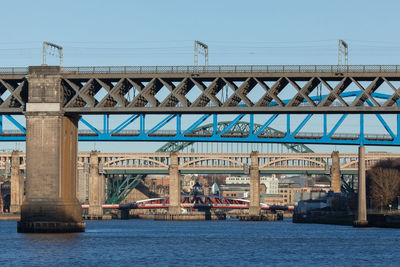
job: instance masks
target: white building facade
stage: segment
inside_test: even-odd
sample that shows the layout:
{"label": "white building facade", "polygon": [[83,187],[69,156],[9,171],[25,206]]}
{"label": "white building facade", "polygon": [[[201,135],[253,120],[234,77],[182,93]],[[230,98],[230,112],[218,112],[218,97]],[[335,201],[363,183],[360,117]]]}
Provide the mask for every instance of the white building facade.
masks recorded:
{"label": "white building facade", "polygon": [[[278,194],[278,179],[274,174],[270,176],[261,176],[260,179],[260,184],[264,184],[266,188],[266,194]],[[226,178],[226,184],[247,184],[251,183],[248,181],[250,181],[248,176],[231,176]]]}

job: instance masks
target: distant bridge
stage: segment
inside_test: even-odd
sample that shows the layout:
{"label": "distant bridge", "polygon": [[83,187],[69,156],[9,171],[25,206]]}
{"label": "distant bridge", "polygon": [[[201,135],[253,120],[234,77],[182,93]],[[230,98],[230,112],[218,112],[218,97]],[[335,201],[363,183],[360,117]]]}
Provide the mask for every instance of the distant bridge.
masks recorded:
{"label": "distant bridge", "polygon": [[[98,152],[98,163],[99,172],[106,175],[113,174],[169,174],[170,157],[170,153],[116,153]],[[294,173],[299,174],[329,174],[330,167],[332,164],[331,154],[327,153],[258,153],[259,169],[261,174],[281,173],[286,174]],[[178,153],[178,159],[179,163],[178,168],[181,173],[214,174],[245,174],[251,164],[250,159],[250,154],[244,153]],[[341,174],[356,174],[358,169],[358,153],[339,153],[340,167]],[[394,159],[400,158],[400,153],[371,152],[366,154],[365,161],[367,168],[372,167],[377,161],[389,158]],[[78,170],[88,170],[90,161],[90,152],[78,152]],[[6,171],[10,166],[11,156],[12,152],[0,152],[0,170]],[[25,161],[25,153],[19,152],[20,161],[19,170],[25,170],[26,166]]]}
{"label": "distant bridge", "polygon": [[[246,199],[239,199],[214,196],[196,195],[198,196],[182,195],[180,206],[183,208],[202,208],[211,209],[209,208],[218,209],[249,209],[250,201]],[[103,205],[103,209],[168,209],[169,205],[169,197],[164,197],[160,198],[155,198],[142,200],[130,203],[115,205]],[[291,210],[294,208],[291,206],[283,206],[269,205],[262,203],[260,203],[262,210]],[[87,209],[89,205],[83,205],[82,208]]]}

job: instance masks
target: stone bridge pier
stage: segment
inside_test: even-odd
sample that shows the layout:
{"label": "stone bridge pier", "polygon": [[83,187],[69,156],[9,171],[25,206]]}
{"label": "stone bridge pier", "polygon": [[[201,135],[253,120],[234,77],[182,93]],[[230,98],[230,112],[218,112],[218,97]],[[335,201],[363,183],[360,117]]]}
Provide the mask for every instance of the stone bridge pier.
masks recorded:
{"label": "stone bridge pier", "polygon": [[340,167],[339,152],[337,151],[333,151],[331,155],[332,163],[330,171],[331,179],[331,190],[335,193],[341,193],[341,180]]}
{"label": "stone bridge pier", "polygon": [[90,153],[89,182],[89,207],[88,214],[90,219],[101,219],[103,215],[103,211],[102,206],[105,202],[105,180],[104,176],[99,173],[99,159],[97,150]]}
{"label": "stone bridge pier", "polygon": [[358,206],[356,219],[353,224],[356,227],[363,227],[368,226],[367,214],[366,201],[366,176],[365,153],[365,146],[360,146],[359,149],[359,154],[358,177]]}
{"label": "stone bridge pier", "polygon": [[169,178],[170,176],[169,191],[169,202],[170,200],[168,211],[169,216],[177,215],[181,214],[181,208],[180,204],[181,200],[181,186],[179,168],[178,156],[178,152],[177,151],[173,151],[170,155]]}
{"label": "stone bridge pier", "polygon": [[252,217],[259,217],[260,215],[261,208],[260,207],[260,176],[258,160],[258,153],[257,151],[253,151],[250,155],[251,161],[251,165],[249,169],[249,173],[250,177],[249,176],[250,184],[250,197],[249,216]]}
{"label": "stone bridge pier", "polygon": [[10,203],[10,213],[20,213],[20,211],[24,196],[24,176],[22,172],[19,167],[20,167],[20,152],[18,151],[13,151],[11,155],[11,185],[10,192],[11,190]]}
{"label": "stone bridge pier", "polygon": [[27,77],[29,85],[28,100],[26,107],[26,178],[27,184],[25,200],[21,208],[21,219],[18,223],[18,232],[75,232],[84,231],[86,225],[82,220],[82,210],[76,196],[77,154],[78,126],[79,117],[65,115],[61,108],[63,91],[61,85],[60,68],[52,66],[29,67],[29,73]]}

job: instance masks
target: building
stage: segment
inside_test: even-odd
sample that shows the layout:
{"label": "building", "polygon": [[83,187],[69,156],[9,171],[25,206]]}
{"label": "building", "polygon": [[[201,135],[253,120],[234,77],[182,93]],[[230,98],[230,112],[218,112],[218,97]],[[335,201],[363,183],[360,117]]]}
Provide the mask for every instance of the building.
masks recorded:
{"label": "building", "polygon": [[278,191],[283,197],[283,205],[293,206],[297,205],[298,201],[303,200],[319,198],[324,195],[330,190],[330,186],[325,183],[321,184],[322,183],[314,183],[314,179],[310,177],[303,177],[295,176],[297,177],[284,178],[279,181],[279,187]]}
{"label": "building", "polygon": [[214,182],[213,185],[212,184],[210,191],[211,189],[211,194],[214,195],[219,195],[219,193],[220,191],[218,186],[217,183]]}
{"label": "building", "polygon": [[[261,176],[260,179],[260,183],[261,185],[265,185],[265,193],[268,194],[278,194],[278,186],[279,180],[274,174],[270,176]],[[227,185],[234,184],[249,184],[250,180],[249,176],[230,176],[226,178],[226,183]]]}
{"label": "building", "polygon": [[247,184],[230,184],[228,185],[221,185],[220,187],[220,191],[223,197],[236,198],[249,198],[249,185]]}
{"label": "building", "polygon": [[260,196],[260,202],[271,206],[275,205],[279,206],[284,205],[284,199],[283,195],[279,194],[268,194],[262,193]]}

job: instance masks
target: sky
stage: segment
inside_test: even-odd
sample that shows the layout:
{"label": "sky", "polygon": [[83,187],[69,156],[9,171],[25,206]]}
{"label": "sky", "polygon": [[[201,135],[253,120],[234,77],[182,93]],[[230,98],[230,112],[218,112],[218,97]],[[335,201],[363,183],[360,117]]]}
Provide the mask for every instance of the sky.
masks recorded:
{"label": "sky", "polygon": [[[258,1],[254,0],[240,1],[231,0],[175,1],[157,1],[153,0],[141,1],[74,1],[22,1],[15,0],[2,2],[2,15],[0,19],[0,67],[22,67],[42,64],[42,41],[48,41],[63,46],[64,54],[63,66],[86,66],[193,65],[193,40],[199,40],[209,45],[209,64],[214,65],[325,64],[337,64],[338,58],[337,48],[339,39],[345,40],[349,45],[349,64],[400,64],[400,42],[398,12],[400,8],[400,1],[322,1]],[[120,150],[131,149],[131,145],[121,144],[117,145],[99,144],[80,144],[80,150],[89,150],[95,148],[101,150]],[[47,64],[59,64],[56,56],[48,55]],[[156,148],[161,144],[149,146],[140,144],[141,149]],[[357,152],[357,147],[351,147],[349,152]],[[322,149],[328,151],[334,149],[330,146]],[[204,59],[199,57],[200,65]]]}

